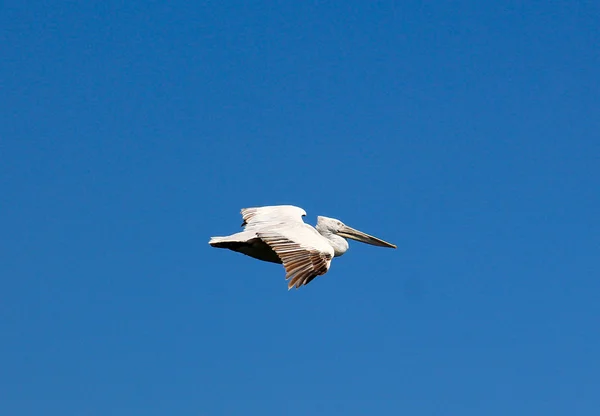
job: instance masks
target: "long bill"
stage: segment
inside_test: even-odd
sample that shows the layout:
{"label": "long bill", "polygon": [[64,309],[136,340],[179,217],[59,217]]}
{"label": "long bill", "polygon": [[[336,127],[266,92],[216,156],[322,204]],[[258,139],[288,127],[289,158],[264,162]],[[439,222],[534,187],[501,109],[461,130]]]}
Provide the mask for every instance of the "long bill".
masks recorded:
{"label": "long bill", "polygon": [[397,248],[396,245],[387,242],[380,239],[357,230],[347,226],[343,225],[341,229],[336,233],[343,237],[348,238],[368,244],[383,247],[393,248]]}

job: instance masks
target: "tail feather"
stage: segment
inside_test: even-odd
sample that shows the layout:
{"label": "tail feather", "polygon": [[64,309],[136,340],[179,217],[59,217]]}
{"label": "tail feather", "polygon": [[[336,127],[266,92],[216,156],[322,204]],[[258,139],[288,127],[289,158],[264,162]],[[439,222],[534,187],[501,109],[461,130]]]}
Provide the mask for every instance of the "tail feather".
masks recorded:
{"label": "tail feather", "polygon": [[210,238],[209,244],[214,247],[227,247],[226,243],[243,243],[256,236],[251,232],[241,232],[232,235],[226,236],[216,236]]}
{"label": "tail feather", "polygon": [[258,238],[254,232],[243,231],[243,232],[224,237],[211,237],[209,243],[212,247],[228,249],[265,261],[281,264],[281,260],[278,256],[268,245]]}
{"label": "tail feather", "polygon": [[209,241],[209,245],[214,246],[219,243],[223,242],[225,239],[225,237],[211,237]]}
{"label": "tail feather", "polygon": [[234,239],[231,239],[227,237],[211,237],[209,243],[212,247],[223,248],[230,248],[231,243],[232,244],[240,244],[239,242]]}

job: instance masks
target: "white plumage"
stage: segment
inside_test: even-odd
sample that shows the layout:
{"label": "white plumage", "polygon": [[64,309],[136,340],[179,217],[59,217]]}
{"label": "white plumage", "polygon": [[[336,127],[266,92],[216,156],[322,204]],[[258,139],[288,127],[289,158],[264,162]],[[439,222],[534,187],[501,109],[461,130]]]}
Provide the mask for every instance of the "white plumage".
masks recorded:
{"label": "white plumage", "polygon": [[261,260],[284,264],[289,289],[307,284],[317,276],[325,274],[329,269],[332,258],[343,255],[348,249],[347,237],[373,245],[396,248],[396,246],[347,226],[337,219],[319,216],[316,228],[304,223],[302,217],[306,216],[306,212],[301,208],[289,205],[281,205],[241,209],[244,231],[225,237],[212,237],[208,244],[214,247],[230,249]]}

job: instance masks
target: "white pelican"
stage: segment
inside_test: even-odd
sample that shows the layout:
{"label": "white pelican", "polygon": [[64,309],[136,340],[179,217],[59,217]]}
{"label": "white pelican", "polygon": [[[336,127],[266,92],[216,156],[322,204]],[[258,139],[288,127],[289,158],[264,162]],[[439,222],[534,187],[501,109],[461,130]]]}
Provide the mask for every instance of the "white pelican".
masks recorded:
{"label": "white pelican", "polygon": [[307,284],[317,276],[325,274],[329,269],[332,258],[342,256],[349,249],[348,238],[376,246],[396,248],[396,246],[347,226],[337,219],[319,216],[316,229],[302,221],[302,217],[306,216],[306,212],[301,208],[288,205],[249,208],[241,209],[244,231],[225,237],[212,237],[208,243],[213,247],[229,249],[265,261],[283,264],[289,289]]}

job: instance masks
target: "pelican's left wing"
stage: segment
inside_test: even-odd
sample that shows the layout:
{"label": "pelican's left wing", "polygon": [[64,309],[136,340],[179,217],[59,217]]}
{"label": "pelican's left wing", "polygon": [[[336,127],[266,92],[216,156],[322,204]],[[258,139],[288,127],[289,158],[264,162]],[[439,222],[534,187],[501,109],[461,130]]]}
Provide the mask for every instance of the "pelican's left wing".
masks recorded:
{"label": "pelican's left wing", "polygon": [[267,231],[257,233],[258,237],[272,248],[282,261],[286,271],[286,280],[289,280],[288,285],[288,289],[294,287],[298,288],[303,285],[306,285],[316,277],[324,274],[328,271],[334,254],[333,249],[314,229],[303,224],[303,226],[293,227],[286,227],[279,230]]}
{"label": "pelican's left wing", "polygon": [[306,216],[306,212],[301,208],[289,205],[280,205],[276,206],[269,206],[249,208],[245,208],[240,211],[244,219],[242,226],[255,226],[263,224],[272,224],[295,223],[304,224],[302,217]]}

